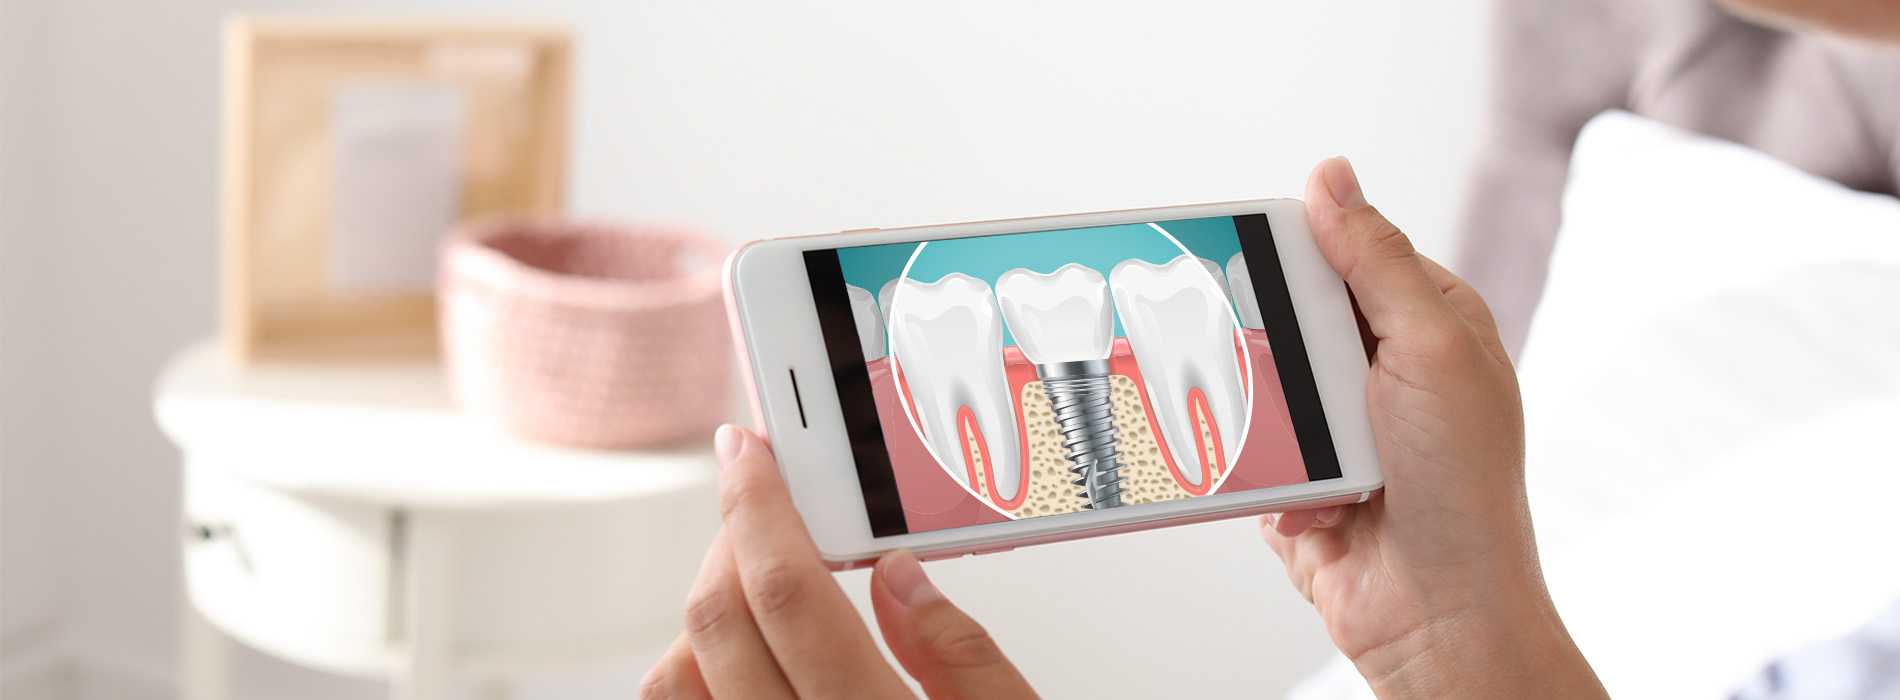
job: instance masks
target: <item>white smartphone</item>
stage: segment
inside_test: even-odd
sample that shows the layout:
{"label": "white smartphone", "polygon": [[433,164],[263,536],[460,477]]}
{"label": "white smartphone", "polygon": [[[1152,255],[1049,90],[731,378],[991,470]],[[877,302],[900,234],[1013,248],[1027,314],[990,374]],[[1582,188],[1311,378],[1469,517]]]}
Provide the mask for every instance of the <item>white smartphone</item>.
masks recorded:
{"label": "white smartphone", "polygon": [[925,559],[1009,550],[1019,546],[1246,515],[1364,501],[1383,485],[1366,406],[1368,359],[1345,284],[1318,253],[1302,202],[1282,199],[1238,202],[769,239],[743,246],[725,262],[726,299],[757,428],[769,439],[798,509],[823,556],[837,570],[868,563],[890,549],[909,548]]}

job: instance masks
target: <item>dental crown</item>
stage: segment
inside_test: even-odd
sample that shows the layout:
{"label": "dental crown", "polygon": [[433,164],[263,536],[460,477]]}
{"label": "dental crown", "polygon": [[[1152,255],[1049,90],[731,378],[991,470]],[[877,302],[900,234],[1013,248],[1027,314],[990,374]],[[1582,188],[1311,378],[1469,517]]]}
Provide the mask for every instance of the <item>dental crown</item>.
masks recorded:
{"label": "dental crown", "polygon": [[1071,262],[1046,276],[1020,268],[1006,272],[998,278],[996,288],[1005,321],[1015,335],[1019,347],[1032,364],[1108,359],[1112,350],[1114,314],[1107,281],[1098,271]]}

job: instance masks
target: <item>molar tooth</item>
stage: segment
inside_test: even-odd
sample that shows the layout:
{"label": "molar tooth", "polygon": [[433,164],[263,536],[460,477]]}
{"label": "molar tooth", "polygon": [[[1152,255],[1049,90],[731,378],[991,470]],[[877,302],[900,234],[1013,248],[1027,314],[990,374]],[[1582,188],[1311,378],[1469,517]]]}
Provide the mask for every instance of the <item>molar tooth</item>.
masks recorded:
{"label": "molar tooth", "polygon": [[[889,285],[893,352],[903,372],[926,441],[947,471],[960,482],[972,471],[986,475],[987,496],[997,504],[1020,503],[1024,495],[1018,428],[1002,355],[1002,326],[996,301],[987,282],[954,272],[931,284],[900,278],[895,287]],[[966,454],[970,444],[965,427],[975,427],[988,451],[981,470]],[[963,416],[966,407],[975,426],[966,426]]]}
{"label": "molar tooth", "polygon": [[[1159,429],[1183,478],[1196,487],[1211,491],[1210,454],[1200,440],[1200,420],[1210,418],[1218,437],[1222,460],[1212,465],[1226,473],[1236,457],[1247,418],[1246,400],[1239,374],[1239,358],[1235,347],[1233,315],[1227,297],[1205,260],[1184,254],[1160,266],[1136,259],[1118,264],[1109,276],[1114,302],[1144,380]],[[1189,400],[1197,388],[1206,404],[1205,415]]]}
{"label": "molar tooth", "polygon": [[1233,293],[1230,287],[1229,282],[1221,267],[1217,263],[1203,258],[1195,257],[1194,259],[1207,271],[1221,292],[1224,300],[1230,304],[1233,304]]}
{"label": "molar tooth", "polygon": [[1264,324],[1248,269],[1244,254],[1237,253],[1227,263],[1226,272],[1239,319],[1243,327],[1254,329],[1264,329]]}
{"label": "molar tooth", "polygon": [[846,285],[856,328],[861,342],[861,346],[865,361],[875,361],[886,356],[887,338],[885,320],[875,300],[869,291],[853,285]]}
{"label": "molar tooth", "polygon": [[878,304],[881,310],[883,323],[887,329],[891,327],[891,313],[894,294],[900,280],[894,279],[882,286],[877,296]]}

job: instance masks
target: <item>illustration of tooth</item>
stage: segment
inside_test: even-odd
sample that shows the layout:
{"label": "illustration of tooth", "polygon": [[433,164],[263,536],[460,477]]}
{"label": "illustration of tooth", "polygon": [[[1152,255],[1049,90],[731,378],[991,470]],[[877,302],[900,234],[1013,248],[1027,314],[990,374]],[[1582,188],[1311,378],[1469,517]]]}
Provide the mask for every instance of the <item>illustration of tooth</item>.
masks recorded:
{"label": "illustration of tooth", "polygon": [[852,285],[846,285],[856,328],[860,338],[861,346],[865,361],[870,362],[885,357],[887,340],[885,321],[874,298],[868,290]]}
{"label": "illustration of tooth", "polygon": [[1071,483],[1084,489],[1075,495],[1088,501],[1084,508],[1097,509],[1122,506],[1121,456],[1110,395],[1114,318],[1107,282],[1098,271],[1071,262],[1046,275],[1021,268],[1013,269],[1000,276],[995,287],[1005,320],[1027,360],[1033,365],[1051,402],[1075,480]]}
{"label": "illustration of tooth", "polygon": [[1183,479],[1204,492],[1212,489],[1211,481],[1235,459],[1246,418],[1246,401],[1239,375],[1239,361],[1234,339],[1233,317],[1226,298],[1199,258],[1184,254],[1161,266],[1134,259],[1118,264],[1109,275],[1114,301],[1149,394],[1150,407]]}
{"label": "illustration of tooth", "polygon": [[878,294],[877,301],[882,313],[882,320],[886,328],[891,327],[891,314],[893,297],[898,285],[899,279],[894,279],[882,286]]}
{"label": "illustration of tooth", "polygon": [[1195,259],[1210,275],[1221,292],[1224,300],[1231,304],[1233,300],[1233,293],[1229,285],[1229,281],[1219,265],[1213,261],[1197,257]]}
{"label": "illustration of tooth", "polygon": [[984,491],[992,502],[1007,510],[1017,508],[1026,495],[1021,462],[1019,436],[1002,357],[1002,325],[995,300],[988,283],[954,272],[929,285],[905,278],[894,288],[891,306],[893,353],[904,372],[914,408],[928,444],[952,476]]}
{"label": "illustration of tooth", "polygon": [[1263,329],[1264,325],[1243,253],[1237,253],[1227,262],[1226,273],[1239,318],[1242,326],[1254,329]]}

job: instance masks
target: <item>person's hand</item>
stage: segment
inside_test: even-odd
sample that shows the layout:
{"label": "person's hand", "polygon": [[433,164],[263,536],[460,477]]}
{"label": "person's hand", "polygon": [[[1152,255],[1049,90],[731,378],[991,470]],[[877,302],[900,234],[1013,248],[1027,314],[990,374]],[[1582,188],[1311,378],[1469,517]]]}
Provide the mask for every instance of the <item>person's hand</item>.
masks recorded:
{"label": "person's hand", "polygon": [[[792,503],[768,446],[749,430],[724,425],[714,439],[721,463],[720,499],[724,525],[710,549],[686,605],[685,631],[642,683],[640,697],[677,699],[737,698],[747,699],[914,698],[873,642],[858,613],[828,571]],[[942,597],[912,554],[901,549],[880,559],[871,580],[873,604],[884,639],[895,657],[933,700],[964,698],[1034,698],[1035,693],[980,625]]]}
{"label": "person's hand", "polygon": [[1266,516],[1262,535],[1285,562],[1293,582],[1321,613],[1331,637],[1382,697],[1603,697],[1603,690],[1565,631],[1543,584],[1525,493],[1522,408],[1516,378],[1488,307],[1469,285],[1414,250],[1407,237],[1368,204],[1349,162],[1339,157],[1318,165],[1308,180],[1306,199],[1311,228],[1324,256],[1348,284],[1377,342],[1368,383],[1369,410],[1385,481],[1385,491],[1364,504]]}

